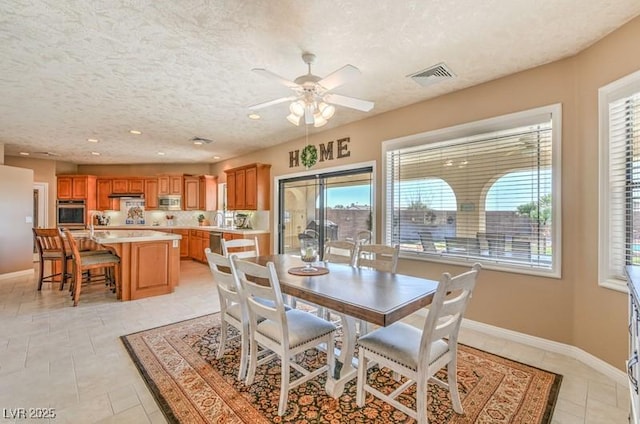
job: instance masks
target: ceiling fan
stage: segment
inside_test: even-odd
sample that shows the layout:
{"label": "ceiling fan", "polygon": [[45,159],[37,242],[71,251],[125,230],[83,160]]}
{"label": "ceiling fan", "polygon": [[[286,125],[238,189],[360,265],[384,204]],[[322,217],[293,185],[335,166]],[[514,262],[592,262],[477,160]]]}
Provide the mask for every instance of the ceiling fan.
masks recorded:
{"label": "ceiling fan", "polygon": [[250,110],[255,111],[259,109],[285,102],[292,102],[290,106],[290,115],[286,117],[291,123],[298,125],[303,115],[305,124],[313,124],[317,127],[325,124],[334,115],[336,105],[347,107],[366,112],[370,111],[374,106],[374,102],[332,93],[332,90],[344,84],[360,74],[359,69],[351,65],[346,65],[323,78],[311,74],[311,65],[315,60],[315,55],[310,53],[302,53],[302,59],[308,66],[308,74],[297,77],[294,81],[289,80],[263,68],[254,68],[253,71],[265,77],[272,79],[293,90],[295,95],[284,97],[250,106]]}

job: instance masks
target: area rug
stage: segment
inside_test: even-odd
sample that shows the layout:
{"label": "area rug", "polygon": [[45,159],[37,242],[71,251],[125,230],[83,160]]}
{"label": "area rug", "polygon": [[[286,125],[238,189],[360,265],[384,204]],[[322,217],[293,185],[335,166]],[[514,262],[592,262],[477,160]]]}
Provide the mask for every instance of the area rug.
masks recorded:
{"label": "area rug", "polygon": [[[319,377],[290,391],[287,412],[282,418],[277,415],[280,381],[280,361],[276,359],[257,368],[254,385],[247,386],[236,380],[238,368],[239,340],[231,342],[220,360],[216,359],[220,329],[220,314],[213,314],[124,336],[122,340],[161,408],[170,423],[336,423],[410,423],[415,421],[402,412],[368,394],[364,408],[356,406],[356,379],[347,384],[343,395],[334,400],[324,392],[325,377]],[[430,423],[550,423],[562,376],[459,344],[458,371],[458,384],[464,410],[462,416],[453,412],[448,392],[433,384],[429,384],[428,413]],[[369,371],[369,382],[389,392],[399,385],[386,370],[373,367]],[[324,353],[311,348],[301,359],[312,368],[321,364],[324,359]],[[410,390],[402,396],[402,402],[414,407],[414,397]]]}

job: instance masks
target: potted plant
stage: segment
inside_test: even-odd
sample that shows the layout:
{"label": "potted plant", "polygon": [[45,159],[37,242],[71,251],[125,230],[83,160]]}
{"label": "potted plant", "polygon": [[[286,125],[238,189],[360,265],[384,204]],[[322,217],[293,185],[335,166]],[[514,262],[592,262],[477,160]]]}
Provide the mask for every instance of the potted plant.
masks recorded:
{"label": "potted plant", "polygon": [[210,223],[208,219],[207,220],[204,214],[199,214],[197,218],[198,222],[200,226],[206,226],[210,225]]}

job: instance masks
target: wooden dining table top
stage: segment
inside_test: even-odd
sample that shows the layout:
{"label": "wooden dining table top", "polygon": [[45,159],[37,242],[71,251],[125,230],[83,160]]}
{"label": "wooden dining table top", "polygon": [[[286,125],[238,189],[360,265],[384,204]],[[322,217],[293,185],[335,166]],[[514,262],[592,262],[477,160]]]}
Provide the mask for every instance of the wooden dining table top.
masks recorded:
{"label": "wooden dining table top", "polygon": [[282,292],[295,297],[380,326],[387,326],[430,304],[437,288],[438,281],[405,275],[379,271],[373,269],[352,267],[346,264],[319,262],[313,265],[329,268],[329,273],[323,275],[301,276],[289,274],[289,268],[304,266],[299,257],[286,254],[260,256],[251,260],[262,265],[273,261],[280,283]]}

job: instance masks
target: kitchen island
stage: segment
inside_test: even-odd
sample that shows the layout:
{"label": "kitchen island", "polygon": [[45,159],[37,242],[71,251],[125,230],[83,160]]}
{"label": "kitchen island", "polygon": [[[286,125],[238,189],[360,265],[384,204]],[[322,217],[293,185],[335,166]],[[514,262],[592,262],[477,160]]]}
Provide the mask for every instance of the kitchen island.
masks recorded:
{"label": "kitchen island", "polygon": [[121,258],[121,273],[120,278],[121,288],[121,300],[125,301],[171,293],[179,282],[180,266],[180,235],[150,230],[126,229],[128,230],[101,230],[88,235],[95,242],[110,248]]}

